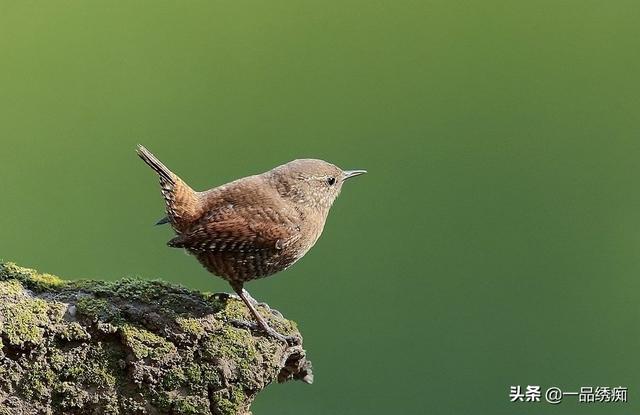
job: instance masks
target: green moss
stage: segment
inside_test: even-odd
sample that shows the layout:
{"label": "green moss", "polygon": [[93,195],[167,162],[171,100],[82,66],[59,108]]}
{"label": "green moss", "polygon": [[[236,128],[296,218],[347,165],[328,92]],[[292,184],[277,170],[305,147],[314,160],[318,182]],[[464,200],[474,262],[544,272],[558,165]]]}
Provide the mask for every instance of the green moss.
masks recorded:
{"label": "green moss", "polygon": [[172,398],[172,408],[173,412],[178,414],[185,415],[210,415],[209,404],[208,400],[202,397],[198,396],[187,396],[185,397],[179,396]]}
{"label": "green moss", "polygon": [[104,360],[89,362],[79,366],[83,367],[84,371],[77,379],[84,385],[91,385],[102,388],[113,388],[116,384],[116,377],[111,372],[108,359],[102,359]]}
{"label": "green moss", "polygon": [[157,311],[168,317],[175,317],[185,314],[191,314],[195,308],[201,308],[205,307],[213,313],[220,309],[219,305],[207,302],[204,296],[177,285],[157,280],[146,280],[135,278],[124,278],[118,281],[112,282],[86,280],[74,281],[66,283],[65,290],[81,291],[94,297],[106,299],[110,303],[122,301],[146,304],[153,304]]}
{"label": "green moss", "polygon": [[66,360],[65,356],[62,352],[57,349],[52,349],[50,353],[49,360],[51,366],[53,370],[59,371],[65,366]]}
{"label": "green moss", "polygon": [[188,381],[193,384],[198,384],[202,383],[202,372],[200,366],[194,363],[190,363],[192,364],[187,365],[184,371],[185,374]]}
{"label": "green moss", "polygon": [[67,381],[75,383],[84,387],[94,387],[102,389],[108,389],[116,386],[116,378],[114,375],[116,365],[117,356],[100,345],[94,348],[81,348],[75,349],[70,353],[66,353],[60,369],[61,378]]}
{"label": "green moss", "polygon": [[56,381],[56,376],[52,369],[44,362],[35,362],[25,374],[22,382],[20,385],[21,392],[30,399],[41,399],[50,396],[50,387]]}
{"label": "green moss", "polygon": [[59,288],[65,285],[66,282],[57,277],[49,274],[43,274],[31,269],[19,267],[12,263],[0,263],[0,281],[4,281],[14,279],[19,281],[27,288],[37,292],[48,291],[55,291]]}
{"label": "green moss", "polygon": [[199,365],[201,369],[202,380],[204,385],[210,385],[214,389],[219,389],[223,387],[225,382],[221,377],[217,369],[213,364],[205,362],[201,362]]}
{"label": "green moss", "polygon": [[14,298],[23,294],[23,287],[21,283],[17,280],[7,280],[0,283],[0,295],[9,297],[13,299]]}
{"label": "green moss", "polygon": [[89,333],[77,322],[71,322],[71,323],[59,325],[58,332],[60,338],[67,341],[82,341],[89,340],[91,337]]}
{"label": "green moss", "polygon": [[109,288],[109,295],[116,295],[124,299],[131,301],[156,304],[165,312],[173,314],[184,307],[184,298],[177,294],[188,294],[191,292],[182,287],[164,281],[156,280],[146,280],[135,278],[124,278],[112,284]]}
{"label": "green moss", "polygon": [[[225,318],[233,320],[253,321],[253,317],[244,302],[236,298],[229,297],[224,304],[224,312]],[[270,325],[279,332],[286,335],[298,332],[297,322],[292,321],[279,318],[273,318],[271,310],[267,307],[260,305],[256,307],[260,314],[267,319]]]}
{"label": "green moss", "polygon": [[[246,411],[254,395],[266,384],[276,379],[283,344],[229,324],[232,319],[251,321],[251,316],[243,302],[226,294],[200,294],[169,283],[128,278],[113,282],[87,280],[65,282],[53,276],[7,264],[0,263],[0,345],[6,355],[0,359],[0,395],[17,397],[28,405],[42,405],[33,413],[146,413],[209,414],[209,397],[219,413],[232,414]],[[259,310],[279,332],[285,333],[296,330],[295,324],[270,313],[267,307],[259,306]],[[69,305],[75,306],[75,315]]]}
{"label": "green moss", "polygon": [[184,371],[179,367],[174,367],[168,370],[166,374],[162,380],[164,388],[167,390],[174,390],[179,388],[186,382],[186,377]]}
{"label": "green moss", "polygon": [[69,411],[73,413],[81,413],[77,410],[83,408],[88,395],[85,391],[79,390],[77,386],[72,382],[66,380],[55,385],[53,390],[55,397],[56,407],[60,409],[62,413]]}
{"label": "green moss", "polygon": [[66,283],[56,276],[49,274],[45,274],[33,273],[30,278],[30,286],[32,289],[37,286],[36,290],[39,291],[52,290],[52,289],[61,287]]}
{"label": "green moss", "polygon": [[231,319],[242,320],[250,320],[252,317],[249,311],[244,303],[240,300],[233,298],[229,298],[224,306],[226,306],[224,311],[227,318]]}
{"label": "green moss", "polygon": [[0,297],[13,299],[11,303],[4,301],[0,304],[0,315],[4,317],[0,323],[0,334],[8,344],[21,347],[27,343],[38,344],[42,341],[46,327],[52,323],[48,313],[49,309],[48,303],[44,300],[30,297],[24,290],[21,283],[18,280],[0,281]]}
{"label": "green moss", "polygon": [[153,333],[145,329],[136,327],[130,324],[126,324],[120,328],[124,344],[133,354],[135,358],[139,360],[148,358],[155,361],[165,360],[173,355],[176,355],[177,351],[176,346],[172,343]]}
{"label": "green moss", "polygon": [[[222,328],[217,336],[212,336],[206,339],[202,346],[203,357],[207,359],[214,359],[218,357],[233,358],[248,353],[246,346],[251,343],[250,335],[246,330],[233,328],[228,326]],[[243,340],[245,347],[242,347]],[[229,339],[231,342],[227,343]]]}
{"label": "green moss", "polygon": [[147,280],[127,277],[117,281],[87,280],[79,280],[68,282],[69,288],[94,294],[97,297],[111,298],[115,296],[132,301],[147,302],[151,302],[155,300],[164,300],[165,294],[167,290],[181,288],[168,283],[156,280]]}
{"label": "green moss", "polygon": [[176,322],[183,332],[192,335],[196,337],[201,337],[207,332],[199,320],[195,318],[191,318],[177,317]]}
{"label": "green moss", "polygon": [[97,280],[85,280],[80,280],[68,281],[66,284],[66,288],[76,291],[91,293],[100,293],[107,294],[111,292],[111,288],[114,283],[109,281]]}
{"label": "green moss", "polygon": [[159,299],[163,296],[162,291],[158,289],[158,285],[162,285],[158,281],[137,279],[138,278],[125,278],[112,285],[112,292],[120,296],[132,300],[144,302],[150,302]]}
{"label": "green moss", "polygon": [[245,395],[240,388],[236,387],[232,387],[228,397],[221,397],[217,399],[215,403],[218,409],[219,413],[227,415],[237,414],[241,412],[246,406]]}
{"label": "green moss", "polygon": [[225,326],[219,331],[218,335],[210,336],[202,345],[202,354],[204,358],[213,361],[220,358],[235,362],[240,376],[245,377],[250,377],[251,367],[256,364],[257,355],[256,342],[247,330]]}
{"label": "green moss", "polygon": [[106,299],[100,298],[96,298],[92,296],[86,296],[78,300],[76,304],[76,310],[78,314],[88,317],[90,320],[95,322],[100,321],[110,321],[119,316],[119,314],[110,304]]}

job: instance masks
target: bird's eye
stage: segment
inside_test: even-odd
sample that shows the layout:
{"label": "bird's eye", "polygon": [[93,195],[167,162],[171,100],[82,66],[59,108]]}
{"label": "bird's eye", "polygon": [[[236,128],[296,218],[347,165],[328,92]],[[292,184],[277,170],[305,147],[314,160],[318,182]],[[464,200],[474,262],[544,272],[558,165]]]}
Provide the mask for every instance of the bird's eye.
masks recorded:
{"label": "bird's eye", "polygon": [[327,179],[327,183],[331,186],[333,186],[335,184],[336,180],[334,177],[330,177]]}

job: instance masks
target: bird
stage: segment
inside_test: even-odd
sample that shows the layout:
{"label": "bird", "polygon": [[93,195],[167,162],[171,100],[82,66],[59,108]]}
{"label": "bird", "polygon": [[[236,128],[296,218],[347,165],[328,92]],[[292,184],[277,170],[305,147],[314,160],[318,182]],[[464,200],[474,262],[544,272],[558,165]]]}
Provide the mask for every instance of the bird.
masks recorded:
{"label": "bird", "polygon": [[304,256],[314,245],[322,234],[330,209],[341,191],[343,184],[349,179],[364,174],[367,170],[343,170],[331,163],[317,159],[297,159],[260,174],[251,175],[204,191],[195,191],[177,175],[167,168],[161,161],[142,145],[137,145],[137,154],[158,175],[161,191],[165,204],[166,216],[156,224],[170,224],[176,235],[166,243],[169,247],[182,248],[195,257],[207,271],[227,281],[249,310],[257,324],[257,328],[277,339],[292,343],[300,340],[279,333],[268,325],[252,303],[252,298],[243,286],[246,282],[273,275],[288,268]]}

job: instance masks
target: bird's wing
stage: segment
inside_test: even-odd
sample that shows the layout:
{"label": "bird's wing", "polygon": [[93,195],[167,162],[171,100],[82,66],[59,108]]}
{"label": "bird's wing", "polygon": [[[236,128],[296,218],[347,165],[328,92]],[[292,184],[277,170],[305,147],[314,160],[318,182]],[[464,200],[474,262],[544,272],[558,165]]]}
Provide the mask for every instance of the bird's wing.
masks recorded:
{"label": "bird's wing", "polygon": [[209,216],[198,223],[188,231],[177,236],[169,241],[168,245],[172,247],[179,247],[198,252],[241,252],[245,253],[258,252],[266,250],[279,250],[296,241],[300,238],[300,228],[290,223],[281,223],[269,221],[262,221],[238,215],[221,215],[226,217],[221,217],[218,212],[215,218]]}

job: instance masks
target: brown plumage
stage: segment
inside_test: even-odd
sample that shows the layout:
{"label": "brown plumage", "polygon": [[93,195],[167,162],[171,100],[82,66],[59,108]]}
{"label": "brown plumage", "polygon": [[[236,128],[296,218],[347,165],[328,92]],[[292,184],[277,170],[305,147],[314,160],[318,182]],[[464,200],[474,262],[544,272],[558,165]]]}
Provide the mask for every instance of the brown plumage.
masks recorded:
{"label": "brown plumage", "polygon": [[301,258],[315,243],[322,233],[328,213],[346,179],[365,173],[361,170],[344,171],[334,165],[321,160],[309,159],[295,160],[258,175],[249,176],[203,192],[196,192],[171,171],[143,146],[138,146],[138,154],[159,176],[162,194],[165,200],[167,217],[158,223],[170,223],[178,235],[168,242],[170,247],[183,248],[196,257],[204,267],[212,273],[227,280],[247,305],[262,329],[271,335],[286,340],[290,340],[272,330],[253,306],[243,286],[244,282],[274,274],[287,268]]}

